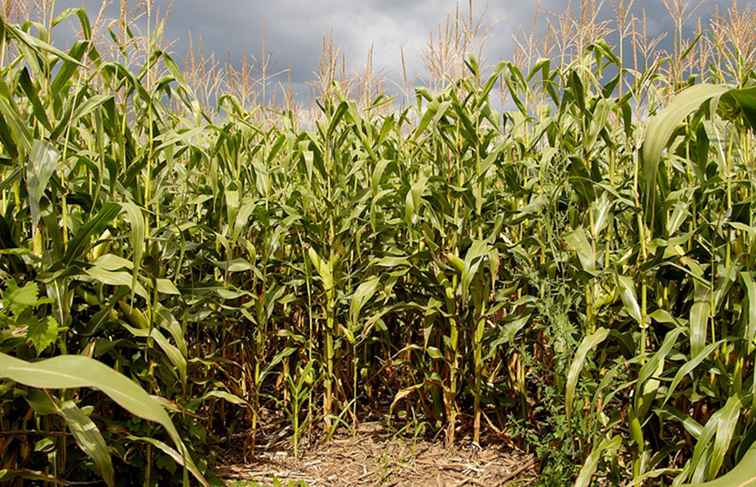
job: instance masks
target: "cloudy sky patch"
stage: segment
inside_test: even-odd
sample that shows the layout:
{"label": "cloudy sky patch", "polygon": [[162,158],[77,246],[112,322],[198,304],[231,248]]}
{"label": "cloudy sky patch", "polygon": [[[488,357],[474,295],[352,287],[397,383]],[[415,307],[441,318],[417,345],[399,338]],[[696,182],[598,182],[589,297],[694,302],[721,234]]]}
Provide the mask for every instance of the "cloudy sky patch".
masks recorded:
{"label": "cloudy sky patch", "polygon": [[[375,70],[397,83],[401,80],[401,63],[400,50],[404,48],[410,78],[415,81],[426,76],[421,57],[430,35],[458,5],[455,0],[222,0],[153,0],[155,9],[170,12],[166,33],[176,58],[180,60],[186,55],[189,36],[220,60],[238,64],[245,53],[260,60],[263,42],[270,57],[270,73],[291,70],[291,77],[300,97],[307,96],[305,83],[315,78],[321,52],[323,35],[329,34],[345,57],[350,71],[360,71],[364,68],[369,48],[373,48]],[[486,3],[477,0],[475,9],[490,28],[485,52],[490,63],[511,57],[513,50],[513,34],[533,29],[535,17],[538,13],[537,2],[529,0],[491,0]],[[647,11],[653,35],[670,31],[674,23],[663,7],[662,0],[635,0],[635,13]],[[718,10],[725,11],[733,0],[703,0],[696,13],[706,19]],[[83,5],[94,13],[102,2],[96,0],[59,0],[58,8]],[[565,10],[569,2],[562,0],[541,0],[541,9],[557,14]],[[612,0],[607,0],[601,10],[603,18],[612,17]],[[111,18],[117,17],[117,1],[108,8],[106,15]],[[756,7],[756,0],[739,0],[739,7]],[[136,7],[136,0],[130,0],[131,9]],[[468,1],[463,1],[461,6],[464,11]]]}

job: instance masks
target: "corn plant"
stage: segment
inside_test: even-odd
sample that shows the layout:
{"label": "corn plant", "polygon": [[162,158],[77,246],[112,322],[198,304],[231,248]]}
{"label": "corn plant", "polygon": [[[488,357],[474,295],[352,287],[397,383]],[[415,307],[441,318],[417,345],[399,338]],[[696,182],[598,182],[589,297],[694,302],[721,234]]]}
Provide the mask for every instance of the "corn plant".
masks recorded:
{"label": "corn plant", "polygon": [[[290,111],[255,105],[229,91],[205,104],[160,41],[161,22],[142,40],[129,29],[109,33],[117,54],[113,57],[96,41],[84,10],[68,10],[47,22],[2,23],[0,98],[0,270],[4,298],[0,314],[0,442],[0,476],[48,481],[88,481],[98,475],[113,486],[135,473],[147,486],[169,483],[179,465],[201,482],[224,446],[252,455],[275,408],[287,413],[295,452],[344,426],[356,433],[365,416],[413,417],[454,447],[468,438],[477,445],[501,437],[541,456],[542,483],[588,485],[597,478],[610,483],[727,485],[753,479],[756,222],[755,81],[752,54],[722,45],[716,63],[693,63],[694,47],[631,66],[606,40],[582,34],[574,56],[544,57],[525,65],[505,61],[489,68],[475,56],[466,57],[458,74],[431,89],[418,87],[411,104],[397,105],[385,94],[352,100],[343,84],[332,78],[317,101],[318,116],[306,123]],[[101,375],[68,381],[18,375],[19,369],[59,373],[71,364]],[[83,36],[71,46],[56,47],[51,32],[68,18],[78,18]],[[150,410],[129,407],[105,381],[122,384]],[[722,38],[702,32],[699,41],[715,47]],[[167,432],[175,448],[159,438]]]}

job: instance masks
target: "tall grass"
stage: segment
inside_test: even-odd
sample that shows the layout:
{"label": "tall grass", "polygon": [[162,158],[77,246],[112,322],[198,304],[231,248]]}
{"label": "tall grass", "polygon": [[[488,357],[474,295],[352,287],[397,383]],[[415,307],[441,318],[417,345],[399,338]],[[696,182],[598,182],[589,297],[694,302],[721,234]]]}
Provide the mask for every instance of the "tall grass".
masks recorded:
{"label": "tall grass", "polygon": [[[82,10],[69,10],[48,22],[2,23],[3,61],[0,92],[0,271],[4,296],[0,313],[0,356],[30,361],[62,355],[87,355],[130,377],[165,406],[182,441],[169,448],[153,424],[122,413],[103,395],[73,386],[61,391],[14,374],[0,360],[0,478],[51,481],[127,478],[134,472],[148,485],[170,483],[181,463],[192,473],[210,470],[220,447],[233,445],[251,455],[273,408],[286,413],[295,449],[376,413],[444,435],[450,447],[463,441],[508,441],[540,455],[542,483],[587,485],[596,477],[612,484],[701,483],[732,470],[741,482],[753,477],[756,308],[756,200],[754,39],[746,27],[754,12],[731,11],[694,41],[676,40],[674,53],[659,52],[634,17],[622,17],[622,59],[604,39],[610,30],[590,15],[555,20],[548,32],[558,50],[522,39],[518,64],[504,62],[489,70],[477,58],[452,51],[473,45],[474,20],[449,20],[447,46],[431,41],[428,61],[439,73],[434,89],[417,88],[412,104],[395,107],[371,79],[349,84],[332,44],[322,62],[318,116],[304,129],[291,102],[280,109],[259,103],[248,65],[233,73],[234,90],[191,72],[186,76],[159,43],[160,22],[139,42],[123,20],[112,27],[117,56],[106,55]],[[78,18],[83,37],[64,52],[52,46],[50,30],[66,18]],[[506,98],[505,112],[491,101],[497,92]],[[219,72],[212,64],[192,63],[198,71]]]}

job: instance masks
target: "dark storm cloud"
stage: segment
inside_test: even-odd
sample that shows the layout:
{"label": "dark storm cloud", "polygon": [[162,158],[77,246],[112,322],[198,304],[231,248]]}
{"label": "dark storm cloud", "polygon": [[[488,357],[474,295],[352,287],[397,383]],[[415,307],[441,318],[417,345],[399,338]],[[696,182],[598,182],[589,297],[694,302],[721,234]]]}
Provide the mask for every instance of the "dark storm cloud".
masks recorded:
{"label": "dark storm cloud", "polygon": [[[357,70],[364,66],[367,52],[373,45],[375,66],[388,77],[398,81],[400,70],[400,49],[405,49],[411,78],[423,77],[422,53],[430,34],[458,4],[452,0],[172,0],[154,0],[155,8],[171,11],[166,36],[175,41],[172,48],[179,60],[185,55],[189,32],[195,43],[200,40],[206,51],[215,53],[217,58],[236,63],[247,53],[259,59],[263,43],[271,57],[270,73],[290,69],[292,79],[298,87],[314,77],[320,55],[323,35],[329,33],[346,57],[350,69]],[[477,12],[485,12],[485,21],[491,28],[486,51],[491,63],[512,54],[512,33],[532,28],[537,11],[536,2],[528,0],[490,0],[487,4],[480,0],[475,2]],[[635,0],[635,12],[645,9],[650,20],[650,29],[656,34],[669,31],[673,25],[660,0]],[[718,9],[726,9],[732,0],[705,0],[696,12],[705,18]],[[564,10],[568,2],[563,0],[541,0],[541,8],[557,14]],[[65,6],[85,5],[92,12],[102,3],[96,0],[64,0]],[[602,10],[604,17],[612,16],[611,5],[613,1],[608,0]],[[112,4],[107,13],[114,18],[118,8]],[[756,0],[741,1],[740,6],[754,6]]]}

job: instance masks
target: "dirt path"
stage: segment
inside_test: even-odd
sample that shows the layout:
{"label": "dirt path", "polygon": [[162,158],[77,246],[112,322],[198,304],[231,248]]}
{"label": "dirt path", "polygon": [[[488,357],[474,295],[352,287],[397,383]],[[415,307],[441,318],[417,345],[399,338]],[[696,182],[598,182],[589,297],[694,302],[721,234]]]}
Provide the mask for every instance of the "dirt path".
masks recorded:
{"label": "dirt path", "polygon": [[304,481],[308,487],[327,486],[444,486],[531,486],[535,479],[535,461],[532,456],[500,446],[474,447],[447,449],[441,444],[419,439],[393,437],[378,427],[373,431],[363,431],[356,436],[346,435],[338,436],[328,443],[307,449],[298,460],[286,451],[266,451],[258,454],[254,463],[243,465],[229,465],[217,471],[220,476],[231,481],[227,485],[238,486],[253,485],[253,481],[268,486],[277,478],[285,486],[290,481]]}

